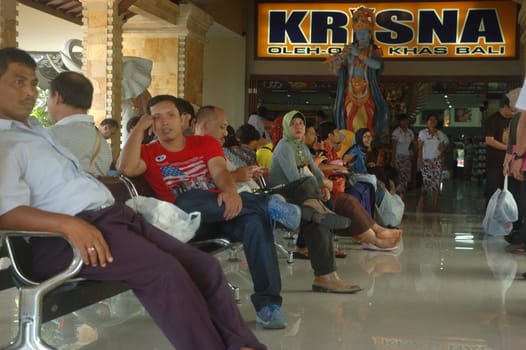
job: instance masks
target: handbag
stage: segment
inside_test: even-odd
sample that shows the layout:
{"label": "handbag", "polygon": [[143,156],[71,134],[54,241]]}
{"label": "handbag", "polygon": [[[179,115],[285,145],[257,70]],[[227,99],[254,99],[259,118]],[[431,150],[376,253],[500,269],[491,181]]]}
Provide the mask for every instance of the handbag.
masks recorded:
{"label": "handbag", "polygon": [[488,203],[483,223],[484,230],[488,235],[497,236],[504,236],[509,234],[513,228],[513,222],[518,221],[518,208],[512,194],[508,189],[508,176],[505,176],[503,189],[497,189],[491,197]]}
{"label": "handbag", "polygon": [[169,234],[173,237],[183,242],[189,242],[194,236],[201,223],[201,212],[195,212],[187,213],[172,203],[160,200],[152,197],[137,196],[125,201],[126,204],[140,214],[151,224],[157,228]]}

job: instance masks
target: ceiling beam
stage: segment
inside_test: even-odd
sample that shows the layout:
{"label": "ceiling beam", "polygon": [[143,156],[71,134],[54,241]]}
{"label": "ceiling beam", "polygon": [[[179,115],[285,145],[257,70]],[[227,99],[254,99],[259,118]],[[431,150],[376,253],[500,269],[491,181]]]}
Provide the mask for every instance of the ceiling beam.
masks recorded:
{"label": "ceiling beam", "polygon": [[46,13],[73,23],[78,25],[82,25],[82,17],[77,17],[58,10],[53,7],[47,6],[37,1],[27,0],[18,0],[18,2],[22,4],[32,8]]}
{"label": "ceiling beam", "polygon": [[152,18],[153,17],[162,19],[170,23],[175,24],[177,17],[179,14],[179,7],[174,3],[168,0],[137,0],[129,7],[129,11],[143,16]]}

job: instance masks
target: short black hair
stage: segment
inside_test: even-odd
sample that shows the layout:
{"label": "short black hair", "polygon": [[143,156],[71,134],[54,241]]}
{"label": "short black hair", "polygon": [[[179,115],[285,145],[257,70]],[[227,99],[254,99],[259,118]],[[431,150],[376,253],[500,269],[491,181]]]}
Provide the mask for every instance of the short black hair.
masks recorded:
{"label": "short black hair", "polygon": [[7,47],[9,48],[4,48],[0,49],[0,75],[3,75],[7,71],[9,63],[19,63],[30,67],[36,71],[37,65],[34,59],[27,52],[17,48],[11,47]]}
{"label": "short black hair", "polygon": [[126,124],[126,128],[127,132],[129,132],[136,126],[140,119],[140,116],[132,116],[134,117],[130,118]]}
{"label": "short black hair", "polygon": [[184,114],[189,114],[193,119],[195,116],[194,107],[187,101],[181,98],[176,97],[172,95],[158,95],[153,97],[149,100],[147,105],[148,113],[151,113],[151,108],[152,106],[164,101],[172,102],[175,106],[181,116]]}
{"label": "short black hair", "polygon": [[101,121],[100,126],[103,126],[108,125],[109,127],[113,127],[118,128],[119,126],[118,122],[114,119],[110,118],[106,118]]}
{"label": "short black hair", "polygon": [[233,127],[229,125],[227,127],[227,134],[224,139],[223,147],[227,148],[240,145],[236,137],[236,133]]}
{"label": "short black hair", "polygon": [[236,135],[239,140],[240,144],[247,144],[251,142],[252,141],[257,141],[261,138],[261,134],[259,132],[253,125],[246,123],[239,127],[236,132]]}
{"label": "short black hair", "polygon": [[328,139],[328,135],[334,131],[337,127],[335,123],[328,121],[319,124],[318,127],[317,133],[321,141],[324,141]]}
{"label": "short black hair", "polygon": [[500,107],[509,107],[510,105],[510,100],[505,94],[503,95],[502,96],[500,100]]}
{"label": "short black hair", "polygon": [[396,116],[397,121],[408,120],[409,120],[409,118],[408,114],[404,113],[401,113]]}
{"label": "short black hair", "polygon": [[53,96],[56,92],[61,96],[64,104],[77,108],[85,110],[91,108],[93,96],[93,86],[88,78],[78,72],[66,71],[58,74],[50,83],[50,95]]}

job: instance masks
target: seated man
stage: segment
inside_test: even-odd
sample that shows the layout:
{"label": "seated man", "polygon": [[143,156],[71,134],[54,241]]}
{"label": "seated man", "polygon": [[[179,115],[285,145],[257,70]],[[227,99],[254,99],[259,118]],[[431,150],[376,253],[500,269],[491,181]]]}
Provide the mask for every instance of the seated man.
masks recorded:
{"label": "seated man", "polygon": [[[335,270],[334,256],[331,254],[333,250],[332,237],[324,228],[321,228],[309,236],[311,245],[316,248],[316,257],[312,264],[314,270],[317,274],[313,284],[313,289],[317,289],[316,287],[323,286],[325,290],[341,293],[353,293],[360,290],[359,286],[348,285],[340,280]],[[217,139],[222,144],[226,135],[226,129],[225,125],[228,125],[228,118],[224,111],[217,107],[207,106],[201,108],[197,114],[197,119],[196,134],[206,135],[207,134],[212,136]],[[305,219],[302,226],[316,226],[312,219],[304,215]],[[240,178],[240,181],[246,181],[246,178]],[[317,273],[322,270],[324,273]],[[249,172],[249,177],[253,174]],[[255,137],[253,139],[260,139]]]}
{"label": "seated man", "polygon": [[119,127],[119,126],[118,122],[114,119],[110,118],[104,118],[99,125],[99,130],[104,137],[106,139],[110,139],[117,131]]}
{"label": "seated man", "polygon": [[[242,242],[254,285],[253,303],[257,312],[257,322],[267,328],[284,328],[287,324],[281,312],[281,282],[271,223],[272,218],[293,229],[300,225],[300,211],[298,207],[287,203],[275,196],[271,196],[264,200],[250,193],[237,193],[235,182],[227,168],[220,144],[210,136],[183,135],[185,114],[193,115],[193,109],[188,101],[168,95],[160,95],[152,98],[148,103],[148,115],[143,116],[131,134],[121,153],[118,164],[119,169],[124,175],[131,176],[143,175],[154,191],[159,199],[171,202],[187,212],[201,211],[201,226],[196,234],[197,238],[219,230],[233,240]],[[146,145],[142,144],[143,134],[151,127],[158,140]],[[226,131],[226,123],[221,126]]]}
{"label": "seated man", "polygon": [[[255,150],[250,148],[246,145],[240,143],[233,128],[228,123],[228,118],[224,110],[218,107],[210,106],[204,106],[198,111],[195,135],[209,135],[216,139],[223,147],[227,167],[235,181],[239,192],[245,191],[250,192],[260,189],[258,182],[260,176],[264,176],[264,170],[256,165],[256,161]],[[249,127],[257,136],[253,137],[254,143],[258,144],[261,137],[256,129],[250,124],[243,125]],[[233,130],[232,131],[233,135],[228,135],[227,129]],[[224,123],[228,124],[226,129],[223,128]]]}
{"label": "seated man", "polygon": [[[0,48],[0,149],[0,184],[0,229],[45,231],[63,233],[80,251],[85,264],[78,276],[94,280],[112,280],[121,281],[130,287],[174,347],[178,349],[266,349],[255,337],[242,319],[219,263],[215,258],[177,240],[147,223],[129,207],[117,203],[104,185],[82,170],[76,158],[50,138],[47,132],[36,119],[28,117],[37,98],[36,64],[30,55],[16,48]],[[71,262],[72,252],[68,243],[61,238],[42,237],[30,239],[34,271],[43,278],[48,278],[66,268]]]}
{"label": "seated man", "polygon": [[72,72],[62,72],[51,81],[49,95],[47,102],[49,115],[55,124],[48,129],[51,136],[54,140],[72,153],[78,160],[82,169],[96,176],[104,176],[108,174],[112,161],[112,153],[109,145],[95,126],[93,116],[86,114],[92,103],[93,87],[90,81],[80,73]]}

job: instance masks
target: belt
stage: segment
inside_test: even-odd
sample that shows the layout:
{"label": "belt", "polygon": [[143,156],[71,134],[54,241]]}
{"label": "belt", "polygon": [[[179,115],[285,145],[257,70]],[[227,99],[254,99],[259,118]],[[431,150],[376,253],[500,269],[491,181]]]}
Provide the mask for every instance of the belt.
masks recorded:
{"label": "belt", "polygon": [[114,205],[114,202],[111,203],[107,202],[109,203],[105,203],[100,206],[96,208],[82,211],[82,213],[93,213],[110,207]]}

